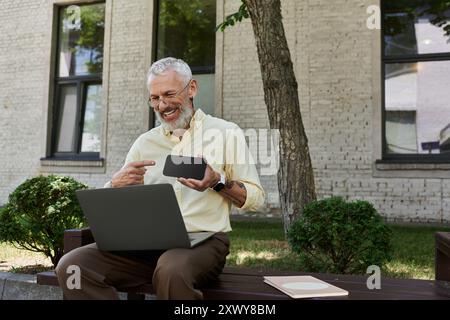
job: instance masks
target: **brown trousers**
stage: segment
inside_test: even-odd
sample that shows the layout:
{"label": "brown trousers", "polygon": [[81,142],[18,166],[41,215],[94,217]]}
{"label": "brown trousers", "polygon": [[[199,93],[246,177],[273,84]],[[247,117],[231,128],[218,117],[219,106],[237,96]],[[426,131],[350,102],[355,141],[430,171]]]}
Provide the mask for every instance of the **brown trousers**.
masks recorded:
{"label": "brown trousers", "polygon": [[[227,234],[220,232],[196,247],[189,249],[172,249],[165,251],[149,251],[141,254],[133,253],[115,253],[100,251],[95,243],[75,249],[64,255],[57,265],[56,272],[60,286],[66,299],[118,299],[117,291],[142,285],[151,282],[155,291],[157,299],[203,299],[203,294],[198,288],[217,277],[222,271],[226,261],[226,257],[229,253],[229,239]],[[73,271],[69,266],[78,266],[80,271],[80,289],[67,287],[67,281]]]}

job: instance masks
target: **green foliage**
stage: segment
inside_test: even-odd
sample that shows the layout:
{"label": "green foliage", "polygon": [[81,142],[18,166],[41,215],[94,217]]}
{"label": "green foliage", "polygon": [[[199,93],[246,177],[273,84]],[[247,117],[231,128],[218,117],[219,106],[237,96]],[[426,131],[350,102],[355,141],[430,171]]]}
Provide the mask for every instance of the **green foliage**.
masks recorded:
{"label": "green foliage", "polygon": [[230,26],[234,26],[235,23],[240,22],[244,19],[249,18],[249,12],[248,14],[247,6],[245,2],[242,2],[242,3],[237,12],[234,13],[227,16],[224,21],[216,27],[216,31],[218,31],[219,30],[223,32],[226,28]]}
{"label": "green foliage", "polygon": [[43,253],[51,259],[55,267],[63,253],[63,234],[66,229],[82,227],[85,223],[84,217],[75,194],[75,190],[88,188],[85,184],[80,183],[69,177],[51,176],[40,176],[27,180],[19,186],[10,194],[8,203],[0,212],[0,242],[8,242],[20,248]]}
{"label": "green foliage", "polygon": [[215,65],[215,34],[216,12],[216,5],[214,0],[166,0],[159,1],[158,12],[157,59],[171,56],[180,58],[187,62],[193,68]]}
{"label": "green foliage", "polygon": [[348,274],[364,274],[369,265],[376,265],[381,266],[390,259],[391,243],[391,231],[372,205],[366,201],[347,202],[338,196],[326,199],[312,202],[305,207],[304,214],[294,222],[288,232],[288,240],[294,252],[298,253],[303,265],[307,267],[309,271]]}
{"label": "green foliage", "polygon": [[421,18],[426,18],[430,19],[430,23],[435,26],[441,28],[444,32],[443,36],[450,36],[450,24],[449,19],[450,1],[446,0],[397,0],[395,1],[386,1],[384,5],[385,11],[391,13],[396,13],[401,12],[406,14],[408,18],[407,20],[403,19],[399,19],[399,17],[395,15],[385,15],[384,20],[385,18],[384,25],[385,23],[384,33],[391,36],[395,36],[406,32],[407,28],[411,28],[411,23]]}

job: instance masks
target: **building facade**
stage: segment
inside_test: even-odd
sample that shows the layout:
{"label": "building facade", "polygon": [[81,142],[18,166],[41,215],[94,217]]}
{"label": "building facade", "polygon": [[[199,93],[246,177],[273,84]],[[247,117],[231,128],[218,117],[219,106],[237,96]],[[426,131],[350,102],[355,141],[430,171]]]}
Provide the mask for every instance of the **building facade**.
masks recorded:
{"label": "building facade", "polygon": [[[215,32],[214,27],[239,8],[239,0],[200,0],[196,1],[136,0],[77,1],[73,0],[1,0],[0,5],[0,122],[0,204],[6,203],[8,194],[26,179],[41,174],[57,173],[71,176],[94,187],[100,187],[120,168],[131,145],[138,136],[156,125],[147,103],[146,73],[152,61],[167,55],[177,55],[190,63],[201,90],[195,103],[207,113],[235,122],[242,128],[261,132],[269,126],[255,41],[250,20],[246,20],[222,32]],[[387,220],[450,223],[450,155],[447,150],[450,118],[450,46],[444,28],[450,20],[449,11],[427,7],[427,1],[407,1],[365,0],[307,1],[281,0],[284,26],[298,83],[302,116],[309,143],[318,196],[322,198],[333,195],[371,201]],[[270,170],[260,176],[267,193],[266,210],[278,210],[277,174]],[[261,145],[253,152],[272,152]],[[443,24],[434,22],[437,16]]]}

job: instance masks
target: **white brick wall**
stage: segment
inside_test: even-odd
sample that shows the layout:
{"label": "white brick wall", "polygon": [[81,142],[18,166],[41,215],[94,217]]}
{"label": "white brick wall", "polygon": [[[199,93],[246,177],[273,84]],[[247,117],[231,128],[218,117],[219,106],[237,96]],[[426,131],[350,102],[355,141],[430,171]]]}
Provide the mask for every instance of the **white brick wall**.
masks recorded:
{"label": "white brick wall", "polygon": [[[335,195],[371,201],[383,215],[392,220],[431,222],[450,221],[450,180],[442,177],[426,178],[374,177],[373,164],[374,154],[373,135],[381,135],[374,123],[374,94],[372,68],[380,53],[373,50],[373,31],[366,29],[366,7],[374,2],[366,0],[306,1],[282,0],[285,29],[298,82],[302,115],[308,136],[312,160],[315,171],[317,193],[320,198]],[[48,44],[44,41],[48,33],[48,0],[1,0],[0,5],[0,124],[0,204],[5,202],[9,193],[25,179],[41,173],[40,163],[42,140],[42,124],[46,115],[41,112],[45,93],[43,82],[48,71],[45,54]],[[146,107],[142,88],[147,67],[145,53],[151,37],[145,25],[148,13],[142,8],[149,8],[149,0],[117,1],[112,4],[112,32],[110,45],[109,76],[106,154],[106,173],[70,174],[76,178],[93,186],[101,186],[121,165],[128,149],[136,137],[145,130]],[[223,74],[223,118],[237,123],[243,128],[268,128],[268,119],[264,102],[260,69],[251,24],[248,20],[224,31]],[[268,208],[278,207],[276,176],[261,176],[268,195]],[[233,12],[239,7],[239,0],[225,0],[225,16]]]}
{"label": "white brick wall", "polygon": [[[47,20],[50,0],[31,0],[25,1],[1,0],[0,5],[0,16],[2,23],[0,34],[0,147],[2,151],[0,155],[0,204],[5,203],[10,192],[27,178],[46,172],[44,167],[40,166],[41,151],[42,139],[41,124],[44,120],[42,109],[44,79],[49,67],[45,64],[47,48],[46,38],[49,31]],[[67,174],[92,186],[102,186],[123,163],[126,153],[136,137],[145,130],[146,105],[143,93],[143,85],[148,66],[144,64],[145,41],[149,37],[144,25],[146,13],[143,9],[146,0],[113,1],[112,12],[112,34],[110,46],[110,73],[107,127],[106,174]]]}
{"label": "white brick wall", "polygon": [[10,191],[23,181],[24,177],[29,177],[36,174],[40,156],[39,126],[42,119],[41,108],[41,103],[43,92],[42,87],[45,71],[42,64],[44,49],[45,28],[47,23],[46,19],[35,19],[35,17],[46,17],[46,10],[45,1],[41,0],[23,1],[2,1],[0,3],[0,19],[2,23],[0,29],[0,163],[0,203],[4,203]]}
{"label": "white brick wall", "polygon": [[[449,179],[403,178],[373,178],[373,135],[382,135],[374,130],[372,68],[374,59],[379,59],[379,52],[373,52],[373,31],[366,29],[366,8],[374,2],[358,0],[337,0],[333,1],[282,1],[283,20],[299,87],[300,101],[303,120],[307,132],[313,165],[315,170],[316,186],[319,198],[338,195],[351,199],[361,199],[371,201],[382,214],[391,220],[423,222],[450,222],[450,207],[448,189]],[[226,31],[224,39],[224,117],[235,121],[243,127],[268,127],[268,118],[256,118],[254,114],[266,113],[263,97],[262,83],[250,21],[247,21]],[[277,206],[277,187],[276,176],[261,178],[269,194],[269,207]],[[236,10],[240,1],[226,1],[225,16]]]}

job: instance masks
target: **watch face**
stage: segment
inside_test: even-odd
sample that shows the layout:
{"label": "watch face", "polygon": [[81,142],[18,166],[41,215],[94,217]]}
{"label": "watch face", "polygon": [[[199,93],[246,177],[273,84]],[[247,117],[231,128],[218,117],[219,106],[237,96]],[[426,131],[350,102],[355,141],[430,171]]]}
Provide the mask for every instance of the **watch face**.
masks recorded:
{"label": "watch face", "polygon": [[214,190],[218,192],[224,188],[226,179],[224,174],[221,174],[220,177],[220,181],[213,187],[213,191]]}
{"label": "watch face", "polygon": [[219,182],[213,189],[218,192],[219,191],[223,189],[225,185],[221,182]]}

